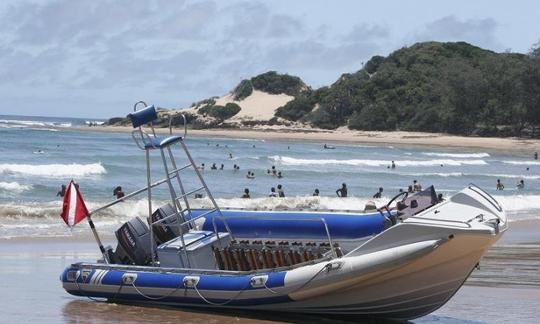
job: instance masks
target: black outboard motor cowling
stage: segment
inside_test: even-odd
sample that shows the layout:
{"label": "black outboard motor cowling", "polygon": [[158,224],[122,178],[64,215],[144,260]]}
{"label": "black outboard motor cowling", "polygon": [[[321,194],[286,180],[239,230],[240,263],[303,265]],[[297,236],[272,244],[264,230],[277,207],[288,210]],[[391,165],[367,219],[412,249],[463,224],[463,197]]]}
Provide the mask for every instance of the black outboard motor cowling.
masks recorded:
{"label": "black outboard motor cowling", "polygon": [[115,232],[116,237],[118,241],[118,245],[115,254],[118,260],[124,264],[146,265],[151,263],[153,249],[151,248],[150,231],[144,222],[138,217],[136,217],[125,223]]}
{"label": "black outboard motor cowling", "polygon": [[[160,220],[166,219],[160,223],[154,225],[154,235],[157,243],[160,244],[167,242],[179,236],[180,234],[178,219],[175,215],[176,215],[176,209],[170,204],[166,204],[155,211],[152,215],[152,221],[153,223]],[[184,233],[185,231],[186,233],[189,229],[187,224],[183,226]],[[181,222],[185,222],[180,214],[179,218]]]}

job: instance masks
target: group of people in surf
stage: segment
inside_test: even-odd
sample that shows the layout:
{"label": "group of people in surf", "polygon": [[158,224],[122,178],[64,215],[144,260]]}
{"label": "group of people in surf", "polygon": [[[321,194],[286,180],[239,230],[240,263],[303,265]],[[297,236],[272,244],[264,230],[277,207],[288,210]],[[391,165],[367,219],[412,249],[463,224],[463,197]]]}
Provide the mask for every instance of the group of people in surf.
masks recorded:
{"label": "group of people in surf", "polygon": [[[269,197],[277,197],[284,198],[285,196],[284,189],[283,191],[283,186],[280,184],[277,185],[277,189],[276,191],[276,187],[271,187]],[[241,198],[251,198],[251,196],[250,192],[248,188],[245,188],[243,194]]]}
{"label": "group of people in surf", "polygon": [[[504,190],[505,186],[504,185],[499,178],[498,180],[497,178],[496,186],[496,190],[499,191],[500,191]],[[525,184],[523,179],[520,179],[516,185],[516,187],[518,190],[522,190],[525,189]]]}

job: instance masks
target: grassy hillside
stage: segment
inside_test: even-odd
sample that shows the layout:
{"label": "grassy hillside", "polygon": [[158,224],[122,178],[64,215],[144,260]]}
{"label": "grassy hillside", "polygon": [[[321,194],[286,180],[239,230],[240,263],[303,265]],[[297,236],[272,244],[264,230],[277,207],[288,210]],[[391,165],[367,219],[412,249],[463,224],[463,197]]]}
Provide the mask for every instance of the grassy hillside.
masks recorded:
{"label": "grassy hillside", "polygon": [[479,48],[463,42],[453,43],[426,42],[397,50],[387,57],[375,56],[358,72],[342,75],[332,86],[300,92],[295,99],[277,111],[276,115],[289,120],[306,122],[318,127],[331,129],[345,125],[352,129],[373,130],[401,130],[490,135],[538,135],[536,129],[540,124],[540,59],[521,54],[497,53]]}

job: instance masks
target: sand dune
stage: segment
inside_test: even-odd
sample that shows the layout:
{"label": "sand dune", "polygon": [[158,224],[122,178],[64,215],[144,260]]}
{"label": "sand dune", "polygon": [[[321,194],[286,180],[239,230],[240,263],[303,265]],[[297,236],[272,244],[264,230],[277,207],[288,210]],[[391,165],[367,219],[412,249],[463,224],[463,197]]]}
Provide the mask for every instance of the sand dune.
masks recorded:
{"label": "sand dune", "polygon": [[294,98],[295,97],[284,94],[270,94],[262,91],[254,90],[250,96],[241,101],[235,101],[232,94],[221,97],[216,100],[216,104],[223,106],[228,103],[233,102],[237,104],[241,107],[241,111],[228,121],[255,120],[268,120],[274,117],[276,110]]}

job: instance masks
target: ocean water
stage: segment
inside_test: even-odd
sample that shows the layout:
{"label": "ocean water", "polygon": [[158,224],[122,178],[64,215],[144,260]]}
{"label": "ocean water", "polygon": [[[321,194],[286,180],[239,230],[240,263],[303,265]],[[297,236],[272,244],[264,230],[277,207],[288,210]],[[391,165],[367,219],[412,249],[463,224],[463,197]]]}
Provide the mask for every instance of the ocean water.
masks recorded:
{"label": "ocean water", "polygon": [[[336,144],[334,149],[323,149],[323,143],[304,143],[297,141],[276,141],[188,137],[186,143],[198,165],[205,164],[203,175],[218,204],[223,207],[328,209],[361,210],[367,201],[372,200],[381,205],[417,179],[424,187],[434,185],[437,191],[447,196],[474,182],[494,195],[509,213],[510,221],[520,221],[540,218],[540,161],[532,158],[534,152],[505,152],[488,150],[458,149],[413,146]],[[0,238],[32,236],[59,236],[88,231],[85,226],[69,231],[59,219],[61,200],[55,193],[72,178],[78,182],[87,205],[91,210],[113,199],[112,190],[119,185],[128,193],[146,185],[144,152],[137,148],[129,133],[105,133],[75,130],[73,126],[81,126],[90,122],[82,119],[11,116],[0,116]],[[135,216],[144,216],[147,210],[145,194],[118,205],[95,216],[95,221],[102,231],[111,232],[124,221]],[[158,150],[151,158],[153,181],[163,178],[164,172]],[[286,195],[285,199],[268,198],[270,188],[282,184]],[[165,185],[153,192],[158,204],[167,202],[169,198]],[[183,171],[187,189],[200,186],[191,171]],[[337,198],[335,192],[342,184],[348,184],[350,198]],[[178,165],[184,165],[186,160],[179,147],[174,147]],[[208,199],[196,199],[192,204],[196,207],[210,206]],[[273,165],[282,173],[283,179],[266,173]],[[371,198],[380,186],[384,188],[383,199]],[[496,179],[501,179],[506,188],[502,191],[495,191]],[[240,199],[245,187],[249,189],[253,199]],[[525,182],[525,189],[517,190],[516,185],[522,178]],[[311,196],[315,188],[320,189],[321,197]],[[255,172],[255,179],[245,178],[248,171]],[[389,168],[391,161],[395,161],[396,169]],[[218,170],[210,170],[213,163],[217,164]],[[241,166],[239,172],[233,169],[234,164]],[[219,170],[222,163],[225,169]]]}

